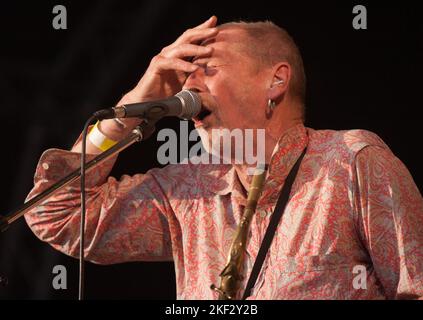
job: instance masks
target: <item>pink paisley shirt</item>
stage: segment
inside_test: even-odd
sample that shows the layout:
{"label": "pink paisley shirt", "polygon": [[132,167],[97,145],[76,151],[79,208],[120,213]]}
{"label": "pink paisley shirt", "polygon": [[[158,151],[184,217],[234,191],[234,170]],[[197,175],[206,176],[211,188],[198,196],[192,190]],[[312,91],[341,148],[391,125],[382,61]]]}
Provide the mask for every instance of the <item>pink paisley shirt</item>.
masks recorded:
{"label": "pink paisley shirt", "polygon": [[[298,124],[283,134],[274,150],[266,183],[253,220],[247,250],[245,285],[285,178],[306,145],[307,151],[292,189],[289,201],[250,299],[386,299],[419,298],[423,297],[423,199],[405,166],[375,134],[362,130],[339,131],[310,129]],[[219,275],[225,264],[235,229],[241,217],[246,200],[244,190],[232,165],[178,164],[132,176],[122,176],[120,180],[108,176],[115,160],[111,160],[87,174],[87,209],[85,253],[88,260],[100,264],[109,264],[131,261],[146,261],[173,260],[176,266],[177,299],[216,299],[218,294],[210,289],[210,284],[220,285]],[[77,257],[79,248],[80,191],[78,182],[48,200],[25,216],[28,224],[37,236],[65,254]],[[80,154],[52,148],[42,155],[35,174],[35,185],[28,198],[34,196],[79,166]]]}

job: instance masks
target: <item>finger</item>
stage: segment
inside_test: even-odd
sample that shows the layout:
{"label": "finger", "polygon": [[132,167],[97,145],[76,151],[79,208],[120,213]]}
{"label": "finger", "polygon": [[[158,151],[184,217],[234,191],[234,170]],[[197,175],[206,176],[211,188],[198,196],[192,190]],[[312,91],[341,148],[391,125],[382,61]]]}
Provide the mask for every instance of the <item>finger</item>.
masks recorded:
{"label": "finger", "polygon": [[206,47],[192,44],[188,44],[186,43],[175,47],[169,48],[164,51],[162,55],[166,57],[173,58],[185,58],[197,56],[202,56],[209,55],[212,53],[213,49],[212,47]]}
{"label": "finger", "polygon": [[200,29],[189,29],[186,31],[175,41],[173,46],[179,45],[182,43],[197,43],[208,38],[213,37],[217,35],[219,31],[218,29],[213,27],[214,28]]}
{"label": "finger", "polygon": [[170,71],[168,70],[180,71],[188,73],[196,71],[196,70],[200,67],[196,65],[178,58],[166,58],[161,56],[157,56],[156,59],[156,66],[160,74],[160,71]]}
{"label": "finger", "polygon": [[217,17],[213,15],[212,17],[211,17],[207,20],[201,24],[193,28],[194,29],[203,29],[212,27],[216,26],[217,21]]}

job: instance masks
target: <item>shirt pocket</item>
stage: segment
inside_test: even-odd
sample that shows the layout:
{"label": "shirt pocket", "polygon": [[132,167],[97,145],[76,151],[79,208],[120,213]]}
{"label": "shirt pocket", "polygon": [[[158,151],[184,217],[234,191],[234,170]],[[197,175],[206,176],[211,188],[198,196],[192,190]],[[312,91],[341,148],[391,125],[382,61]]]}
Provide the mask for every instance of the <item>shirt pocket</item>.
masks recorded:
{"label": "shirt pocket", "polygon": [[273,272],[273,274],[270,294],[273,299],[346,299],[351,298],[354,293],[353,286],[353,279],[354,275],[353,270],[355,265],[366,265],[363,259],[352,256],[345,256],[335,253],[321,255],[290,257],[292,256],[279,257],[279,264],[278,272]]}

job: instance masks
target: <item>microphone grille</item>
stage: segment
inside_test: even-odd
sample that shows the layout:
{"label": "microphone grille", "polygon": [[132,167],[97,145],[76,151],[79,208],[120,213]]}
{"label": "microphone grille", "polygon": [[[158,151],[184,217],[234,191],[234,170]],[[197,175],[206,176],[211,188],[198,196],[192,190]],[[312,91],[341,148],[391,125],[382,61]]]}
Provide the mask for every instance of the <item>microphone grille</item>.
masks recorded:
{"label": "microphone grille", "polygon": [[188,90],[183,90],[181,91],[174,96],[178,97],[181,100],[182,104],[182,108],[181,113],[179,117],[186,120],[191,119],[197,115],[200,112],[201,108],[201,98],[196,92]]}

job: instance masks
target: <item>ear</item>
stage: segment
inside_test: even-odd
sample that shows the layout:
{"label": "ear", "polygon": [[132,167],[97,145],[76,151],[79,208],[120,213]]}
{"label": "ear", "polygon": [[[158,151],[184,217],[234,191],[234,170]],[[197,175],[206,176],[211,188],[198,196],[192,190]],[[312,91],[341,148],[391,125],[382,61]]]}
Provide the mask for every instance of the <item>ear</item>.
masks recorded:
{"label": "ear", "polygon": [[291,76],[291,69],[290,65],[286,62],[281,62],[273,67],[272,72],[273,75],[270,83],[269,84],[267,98],[275,101],[279,101],[284,95],[287,91]]}

